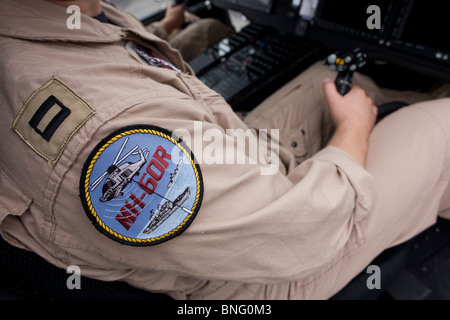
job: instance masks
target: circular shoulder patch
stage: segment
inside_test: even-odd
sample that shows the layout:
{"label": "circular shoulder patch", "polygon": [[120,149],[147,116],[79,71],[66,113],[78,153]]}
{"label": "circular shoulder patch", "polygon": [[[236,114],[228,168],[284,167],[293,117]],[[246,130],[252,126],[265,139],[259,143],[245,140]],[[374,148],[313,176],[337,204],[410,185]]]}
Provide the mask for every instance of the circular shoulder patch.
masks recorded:
{"label": "circular shoulder patch", "polygon": [[115,132],[100,142],[91,153],[84,165],[80,182],[80,195],[86,213],[98,230],[117,241],[126,244],[139,246],[154,245],[168,240],[182,233],[190,224],[195,217],[200,207],[203,194],[203,186],[200,168],[191,151],[167,130],[158,127],[141,125],[123,128]]}

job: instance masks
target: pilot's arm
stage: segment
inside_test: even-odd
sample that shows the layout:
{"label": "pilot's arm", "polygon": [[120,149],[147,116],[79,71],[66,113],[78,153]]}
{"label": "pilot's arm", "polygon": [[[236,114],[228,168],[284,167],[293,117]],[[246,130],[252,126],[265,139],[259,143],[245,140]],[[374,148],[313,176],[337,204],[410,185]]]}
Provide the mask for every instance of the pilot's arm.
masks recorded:
{"label": "pilot's arm", "polygon": [[368,141],[369,135],[375,123],[377,114],[377,109],[373,104],[372,100],[361,88],[357,87],[350,91],[349,95],[341,96],[337,91],[335,85],[329,78],[325,79],[323,87],[326,99],[330,110],[330,114],[336,126],[336,130],[329,144],[337,147],[347,152],[357,161],[363,166],[365,165],[366,156],[368,147]]}

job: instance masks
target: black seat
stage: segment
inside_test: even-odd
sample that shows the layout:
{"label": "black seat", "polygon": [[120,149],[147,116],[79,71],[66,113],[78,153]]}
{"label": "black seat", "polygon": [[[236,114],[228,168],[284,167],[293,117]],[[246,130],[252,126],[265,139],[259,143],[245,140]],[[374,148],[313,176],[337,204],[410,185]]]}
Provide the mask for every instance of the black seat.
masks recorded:
{"label": "black seat", "polygon": [[167,295],[153,293],[135,288],[123,282],[118,281],[112,282],[101,281],[86,277],[81,276],[80,282],[81,286],[80,290],[76,289],[68,289],[66,284],[67,280],[72,274],[49,263],[35,253],[12,246],[0,237],[0,299],[6,300],[27,299],[81,300],[171,300]]}
{"label": "black seat", "polygon": [[[172,300],[168,296],[137,289],[123,282],[105,282],[81,276],[81,290],[67,288],[66,281],[71,274],[64,270],[50,264],[35,253],[12,246],[0,237],[0,255],[1,259],[0,270],[0,299],[24,299],[87,300],[91,299],[100,300]],[[395,280],[406,264],[410,245],[410,241],[401,245],[388,249],[375,259],[372,263],[380,267],[381,271],[381,282],[384,287]],[[368,289],[366,283],[369,275],[364,271],[356,277],[342,290],[331,299],[336,300],[364,300],[377,299],[383,292],[382,290]]]}
{"label": "black seat", "polygon": [[380,120],[391,113],[396,111],[402,108],[407,106],[408,104],[404,102],[398,101],[394,101],[392,102],[386,103],[382,105],[378,106],[378,120]]}

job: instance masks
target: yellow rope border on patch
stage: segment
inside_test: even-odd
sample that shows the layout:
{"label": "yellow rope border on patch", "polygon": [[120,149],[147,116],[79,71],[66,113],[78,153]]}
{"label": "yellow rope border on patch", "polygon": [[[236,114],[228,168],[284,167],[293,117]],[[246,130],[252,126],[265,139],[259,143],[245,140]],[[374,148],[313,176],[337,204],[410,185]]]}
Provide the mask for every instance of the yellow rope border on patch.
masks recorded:
{"label": "yellow rope border on patch", "polygon": [[90,212],[94,217],[97,223],[103,230],[117,238],[127,242],[144,243],[149,243],[159,241],[176,233],[192,218],[192,214],[188,214],[181,224],[176,228],[169,232],[161,236],[149,239],[137,239],[124,236],[116,232],[104,224],[98,215],[91,201],[91,198],[88,190],[89,188],[89,181],[94,165],[100,156],[107,147],[119,139],[128,135],[140,133],[157,135],[168,140],[180,148],[190,161],[191,165],[195,172],[197,189],[196,198],[191,210],[193,212],[196,210],[200,196],[200,180],[198,171],[193,159],[184,147],[170,136],[154,129],[130,129],[114,136],[100,148],[92,159],[86,171],[86,175],[84,187],[85,199]]}

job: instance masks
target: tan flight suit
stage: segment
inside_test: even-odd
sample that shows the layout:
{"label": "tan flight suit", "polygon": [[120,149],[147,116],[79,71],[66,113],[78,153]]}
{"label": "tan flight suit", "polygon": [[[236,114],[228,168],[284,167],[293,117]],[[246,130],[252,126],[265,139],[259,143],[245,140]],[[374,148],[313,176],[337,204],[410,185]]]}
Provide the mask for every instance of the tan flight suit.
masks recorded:
{"label": "tan flight suit", "polygon": [[[105,280],[123,280],[137,287],[164,293],[178,299],[327,299],[338,291],[384,249],[408,239],[433,224],[439,211],[449,208],[450,144],[450,100],[437,100],[408,107],[388,117],[376,126],[371,136],[366,170],[346,153],[335,147],[322,147],[330,131],[321,91],[322,77],[334,75],[317,65],[309,69],[250,114],[247,121],[255,126],[280,125],[280,168],[274,175],[261,175],[261,163],[228,164],[200,163],[204,188],[203,202],[193,223],[179,236],[154,246],[136,247],[114,241],[97,230],[87,217],[80,200],[79,185],[83,165],[94,147],[113,131],[129,125],[150,124],[172,131],[182,128],[194,134],[195,125],[201,122],[203,130],[248,129],[222,98],[191,75],[177,52],[170,49],[167,43],[148,33],[132,18],[104,4],[105,15],[116,25],[102,23],[83,15],[80,29],[68,30],[66,9],[44,1],[28,0],[0,0],[1,102],[0,225],[1,236],[14,245],[32,250],[60,268],[78,264],[82,275]],[[29,143],[30,111],[39,97],[48,95],[48,83],[53,79],[51,85],[58,88],[55,94],[71,112],[49,139],[38,143]],[[183,72],[141,64],[124,48],[129,39],[150,47],[162,59],[169,61]],[[382,93],[366,78],[358,75],[357,80],[376,95]]]}

